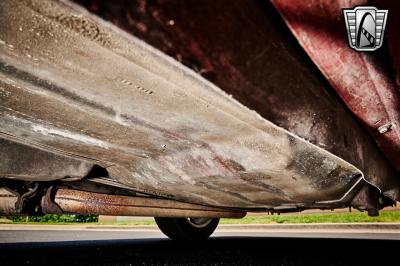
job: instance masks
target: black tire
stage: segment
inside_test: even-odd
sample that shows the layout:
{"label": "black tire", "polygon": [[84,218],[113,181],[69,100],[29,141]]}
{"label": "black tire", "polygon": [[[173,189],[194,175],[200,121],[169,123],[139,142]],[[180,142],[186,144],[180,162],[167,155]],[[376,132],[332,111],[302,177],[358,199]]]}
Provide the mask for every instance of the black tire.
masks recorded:
{"label": "black tire", "polygon": [[219,222],[219,218],[207,219],[203,219],[205,222],[197,224],[194,222],[202,219],[186,218],[168,218],[156,217],[155,220],[160,230],[167,236],[171,239],[176,240],[202,240],[206,239],[213,233],[217,226]]}

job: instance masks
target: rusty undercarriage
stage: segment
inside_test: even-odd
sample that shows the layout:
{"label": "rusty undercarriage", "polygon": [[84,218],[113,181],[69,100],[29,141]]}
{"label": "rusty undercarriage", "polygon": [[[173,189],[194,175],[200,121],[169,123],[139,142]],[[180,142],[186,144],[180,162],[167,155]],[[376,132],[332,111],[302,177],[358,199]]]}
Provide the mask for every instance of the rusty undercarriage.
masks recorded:
{"label": "rusty undercarriage", "polygon": [[[382,207],[394,204],[400,197],[396,147],[378,146],[353,107],[354,102],[347,108],[339,96],[324,77],[338,90],[344,88],[316,52],[299,40],[326,77],[321,74],[299,45],[272,4],[259,1],[238,2],[214,1],[165,3],[140,1],[134,5],[126,1],[76,1],[150,44],[144,42],[68,1],[25,0],[21,1],[2,0],[0,7],[0,214],[21,214],[70,213],[167,217],[215,218],[224,217],[240,218],[250,211],[297,211],[310,208],[331,209],[352,206],[375,216]],[[273,1],[284,18],[290,18],[290,1]],[[398,121],[392,119],[389,134],[396,133]],[[289,19],[287,23],[295,33],[299,26]],[[379,136],[378,144],[387,140]]]}

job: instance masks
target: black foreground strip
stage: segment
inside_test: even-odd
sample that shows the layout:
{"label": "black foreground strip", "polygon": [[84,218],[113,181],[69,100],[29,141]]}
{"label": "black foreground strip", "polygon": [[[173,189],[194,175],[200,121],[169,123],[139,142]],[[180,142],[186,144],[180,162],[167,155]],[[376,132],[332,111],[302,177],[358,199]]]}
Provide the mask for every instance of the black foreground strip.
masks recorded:
{"label": "black foreground strip", "polygon": [[203,242],[177,242],[161,239],[75,241],[53,242],[0,244],[0,265],[7,265],[154,265],[395,265],[398,261],[398,255],[399,241],[387,240],[324,239],[310,238],[239,237],[215,237]]}

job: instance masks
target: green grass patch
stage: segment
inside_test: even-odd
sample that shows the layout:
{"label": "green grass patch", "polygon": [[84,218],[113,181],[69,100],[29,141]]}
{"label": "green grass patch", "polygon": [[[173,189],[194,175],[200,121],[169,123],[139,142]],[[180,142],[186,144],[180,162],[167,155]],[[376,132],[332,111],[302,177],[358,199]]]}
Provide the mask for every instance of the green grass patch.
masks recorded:
{"label": "green grass patch", "polygon": [[352,223],[375,222],[400,222],[400,212],[394,211],[382,211],[379,216],[375,217],[369,217],[366,212],[340,213],[318,214],[301,214],[279,215],[273,215],[247,216],[241,219],[221,219],[221,224],[260,224],[283,223]]}
{"label": "green grass patch", "polygon": [[93,223],[98,222],[98,215],[73,215],[75,214],[66,215],[46,214],[48,215],[32,216],[18,216],[0,217],[0,223],[20,223],[18,224],[27,223],[32,224],[32,223],[55,224],[60,224],[83,223]]}
{"label": "green grass patch", "polygon": [[[400,211],[381,211],[379,216],[375,217],[369,217],[366,212],[338,213],[299,214],[273,215],[250,215],[240,219],[221,219],[221,224],[272,224],[276,223],[280,224],[287,223],[353,223],[376,222],[400,222]],[[75,224],[84,223],[93,225],[114,226],[136,226],[155,225],[154,220],[135,220],[114,222],[110,221],[98,222],[97,216],[62,215],[46,215],[44,216],[33,216],[27,217],[23,216],[5,217],[0,217],[0,223],[37,224],[37,223],[46,224]]]}

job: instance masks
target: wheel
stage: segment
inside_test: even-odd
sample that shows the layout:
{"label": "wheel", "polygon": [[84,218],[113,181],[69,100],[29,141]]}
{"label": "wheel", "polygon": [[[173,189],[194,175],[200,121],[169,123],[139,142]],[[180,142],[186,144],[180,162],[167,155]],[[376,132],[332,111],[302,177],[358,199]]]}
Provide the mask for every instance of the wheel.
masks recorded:
{"label": "wheel", "polygon": [[219,218],[168,218],[156,217],[155,220],[160,230],[167,236],[171,239],[176,240],[199,240],[206,239],[213,233],[217,226],[219,222]]}

